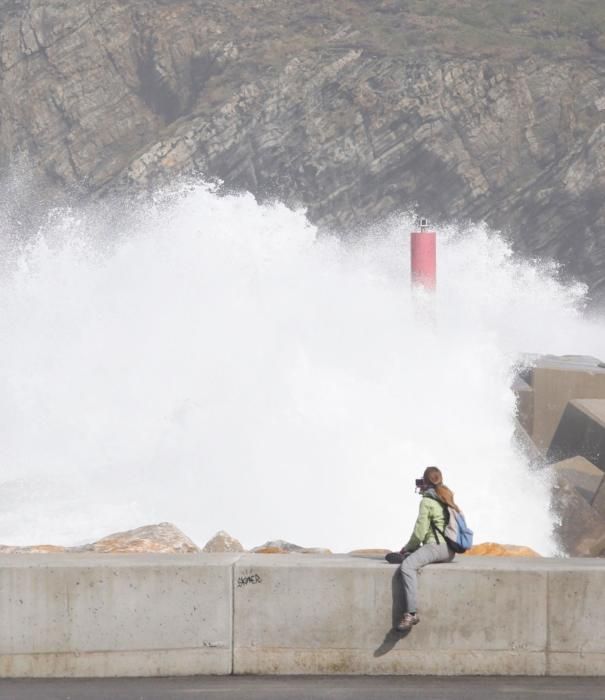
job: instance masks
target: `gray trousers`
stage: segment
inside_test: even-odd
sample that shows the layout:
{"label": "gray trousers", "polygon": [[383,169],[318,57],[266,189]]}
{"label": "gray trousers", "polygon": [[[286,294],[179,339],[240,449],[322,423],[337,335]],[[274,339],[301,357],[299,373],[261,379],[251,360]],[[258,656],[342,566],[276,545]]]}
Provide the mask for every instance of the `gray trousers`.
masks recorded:
{"label": "gray trousers", "polygon": [[400,566],[403,583],[404,593],[405,598],[404,603],[404,612],[416,612],[417,608],[417,570],[430,563],[447,562],[453,561],[455,554],[446,543],[439,544],[427,544],[422,546],[404,559]]}

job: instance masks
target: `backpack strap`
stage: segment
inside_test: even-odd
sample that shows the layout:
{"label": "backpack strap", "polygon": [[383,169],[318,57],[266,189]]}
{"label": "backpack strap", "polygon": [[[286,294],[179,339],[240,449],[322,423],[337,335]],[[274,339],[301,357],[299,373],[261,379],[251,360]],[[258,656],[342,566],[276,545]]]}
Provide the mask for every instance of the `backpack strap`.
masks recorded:
{"label": "backpack strap", "polygon": [[[448,543],[448,541],[444,531],[438,529],[432,517],[431,519],[431,527],[436,540],[438,544],[444,543]],[[444,517],[444,523],[447,527],[449,520],[449,511],[448,506],[438,499],[432,498],[442,506]],[[444,542],[440,542],[438,535],[438,532],[442,537]]]}
{"label": "backpack strap", "polygon": [[440,534],[443,538],[445,543],[445,536],[444,532],[443,532],[437,528],[433,520],[431,518],[431,527],[434,535],[437,542],[437,544],[441,544],[438,534]]}

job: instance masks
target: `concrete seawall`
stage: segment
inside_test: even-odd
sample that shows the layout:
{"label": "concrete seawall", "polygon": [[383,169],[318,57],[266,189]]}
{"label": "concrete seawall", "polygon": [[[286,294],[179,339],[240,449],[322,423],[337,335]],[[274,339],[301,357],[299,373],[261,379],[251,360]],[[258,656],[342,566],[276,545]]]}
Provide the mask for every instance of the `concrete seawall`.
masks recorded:
{"label": "concrete seawall", "polygon": [[605,559],[523,559],[458,558],[453,564],[428,566],[420,575],[420,623],[406,638],[391,632],[400,611],[401,592],[397,568],[378,560],[310,555],[68,555],[8,555],[0,557],[0,677],[289,673],[605,675]]}

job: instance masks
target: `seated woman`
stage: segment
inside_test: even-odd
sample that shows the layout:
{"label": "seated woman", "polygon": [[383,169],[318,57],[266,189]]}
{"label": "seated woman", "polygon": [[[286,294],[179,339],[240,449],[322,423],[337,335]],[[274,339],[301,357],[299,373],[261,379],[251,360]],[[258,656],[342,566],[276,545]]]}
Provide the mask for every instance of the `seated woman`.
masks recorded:
{"label": "seated woman", "polygon": [[401,632],[407,632],[420,621],[417,612],[417,570],[429,563],[449,562],[454,559],[455,553],[445,540],[443,533],[448,521],[448,507],[460,512],[454,501],[454,493],[444,485],[442,474],[439,468],[431,466],[424,471],[423,478],[417,484],[422,496],[417,520],[412,535],[395,560],[392,555],[387,555],[387,560],[393,562],[399,558],[401,562],[400,568],[402,577],[405,597],[404,604],[404,614],[396,629]]}

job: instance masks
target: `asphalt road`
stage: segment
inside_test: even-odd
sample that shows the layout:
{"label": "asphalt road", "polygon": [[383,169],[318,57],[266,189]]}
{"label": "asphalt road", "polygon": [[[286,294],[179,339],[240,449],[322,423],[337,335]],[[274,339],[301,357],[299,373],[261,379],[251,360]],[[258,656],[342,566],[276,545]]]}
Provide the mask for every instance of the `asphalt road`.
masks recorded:
{"label": "asphalt road", "polygon": [[556,678],[400,677],[383,676],[365,677],[306,676],[302,677],[228,677],[116,679],[22,680],[0,680],[0,700],[231,700],[324,700],[397,700],[401,699],[436,700],[535,700],[550,699],[605,700],[605,678]]}

